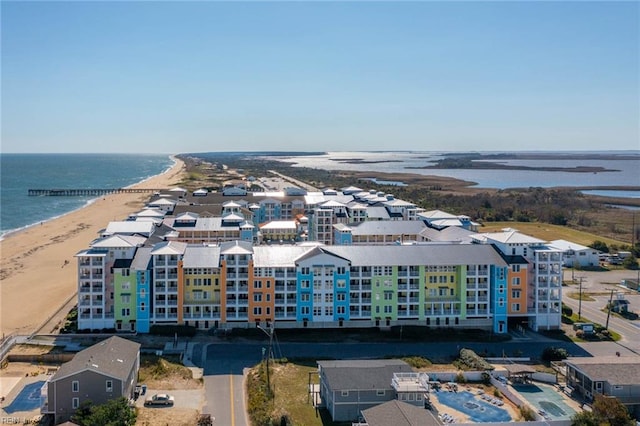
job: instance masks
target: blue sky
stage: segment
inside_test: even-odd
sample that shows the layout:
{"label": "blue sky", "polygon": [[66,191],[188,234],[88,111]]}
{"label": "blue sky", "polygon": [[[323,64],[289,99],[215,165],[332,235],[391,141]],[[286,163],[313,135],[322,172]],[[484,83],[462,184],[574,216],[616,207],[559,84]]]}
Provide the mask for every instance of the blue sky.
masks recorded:
{"label": "blue sky", "polygon": [[575,150],[640,149],[640,2],[539,1],[525,2],[382,2],[264,2],[164,1],[2,2],[2,152],[180,152],[282,150]]}

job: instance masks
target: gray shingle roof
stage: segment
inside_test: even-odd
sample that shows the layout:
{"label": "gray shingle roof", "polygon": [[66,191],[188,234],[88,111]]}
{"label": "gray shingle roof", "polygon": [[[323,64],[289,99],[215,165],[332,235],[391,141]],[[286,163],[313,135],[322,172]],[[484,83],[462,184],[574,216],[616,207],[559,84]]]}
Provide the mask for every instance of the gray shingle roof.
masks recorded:
{"label": "gray shingle roof", "polygon": [[131,269],[140,271],[148,269],[151,257],[152,247],[142,247],[137,249],[133,260],[131,264]]}
{"label": "gray shingle roof", "polygon": [[188,268],[215,268],[220,266],[220,247],[215,246],[188,245],[185,251],[183,259],[183,267]]}
{"label": "gray shingle roof", "polygon": [[295,267],[296,263],[295,264],[296,259],[313,249],[313,247],[307,246],[295,246],[286,245],[282,246],[254,246],[254,267]]}
{"label": "gray shingle roof", "polygon": [[388,360],[357,360],[335,361],[317,361],[323,373],[327,384],[332,391],[353,390],[392,390],[391,383],[394,373],[401,372],[413,372],[412,368],[405,361],[394,359]]}
{"label": "gray shingle roof", "polygon": [[399,234],[412,235],[416,235],[427,226],[421,221],[366,221],[355,224],[350,225],[352,235],[395,235]]}
{"label": "gray shingle roof", "polygon": [[432,426],[441,425],[441,422],[434,416],[432,412],[421,407],[416,406],[397,400],[392,400],[362,411],[362,415],[369,426]]}
{"label": "gray shingle roof", "polygon": [[640,381],[640,357],[635,356],[625,357],[605,356],[607,357],[600,357],[570,358],[565,361],[567,365],[572,365],[584,373],[593,381],[601,381],[610,383],[612,385],[637,385]]}
{"label": "gray shingle roof", "polygon": [[477,265],[492,264],[506,267],[506,263],[490,245],[440,244],[442,245],[417,245],[403,246],[399,245],[379,246],[326,246],[323,250],[349,260],[353,266],[386,265],[462,265],[473,264]]}
{"label": "gray shingle roof", "polygon": [[122,380],[126,380],[133,366],[137,361],[139,350],[141,345],[135,342],[117,336],[113,336],[105,340],[87,348],[77,353],[72,360],[62,365],[54,375],[50,381],[58,380],[81,371],[89,370]]}

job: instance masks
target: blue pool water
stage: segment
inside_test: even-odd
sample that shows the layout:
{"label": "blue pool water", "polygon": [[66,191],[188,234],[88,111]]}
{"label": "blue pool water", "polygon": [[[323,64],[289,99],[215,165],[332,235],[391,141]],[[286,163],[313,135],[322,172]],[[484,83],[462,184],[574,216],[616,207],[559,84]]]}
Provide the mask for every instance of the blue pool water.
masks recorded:
{"label": "blue pool water", "polygon": [[507,422],[512,421],[510,414],[504,409],[493,405],[477,398],[471,393],[466,391],[460,392],[447,392],[441,391],[436,394],[439,402],[465,414],[469,416],[472,421],[485,423],[490,422]]}
{"label": "blue pool water", "polygon": [[41,403],[41,389],[45,382],[43,381],[37,381],[37,382],[26,385],[10,404],[4,408],[4,411],[9,414],[17,412],[30,411],[34,410],[40,407]]}

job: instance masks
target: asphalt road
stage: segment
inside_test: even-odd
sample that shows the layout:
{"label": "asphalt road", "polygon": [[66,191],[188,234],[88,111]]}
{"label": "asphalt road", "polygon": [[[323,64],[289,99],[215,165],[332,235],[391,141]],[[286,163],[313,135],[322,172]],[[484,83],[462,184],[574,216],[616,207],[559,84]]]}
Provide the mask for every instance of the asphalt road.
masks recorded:
{"label": "asphalt road", "polygon": [[[565,270],[564,280],[571,280],[572,276],[578,281],[582,278],[582,294],[596,300],[591,301],[583,299],[581,304],[577,299],[567,297],[571,293],[580,293],[580,285],[574,285],[563,288],[563,302],[572,308],[576,315],[579,311],[585,322],[591,321],[603,325],[607,325],[607,312],[603,311],[611,297],[612,290],[614,299],[619,295],[629,301],[629,310],[633,312],[640,312],[640,293],[626,289],[620,286],[621,280],[625,278],[636,278],[637,271],[619,270],[604,272],[594,272],[576,271],[572,274],[570,270]],[[627,320],[611,315],[609,319],[609,329],[621,334],[622,338],[620,345],[640,355],[640,320],[633,321]]]}

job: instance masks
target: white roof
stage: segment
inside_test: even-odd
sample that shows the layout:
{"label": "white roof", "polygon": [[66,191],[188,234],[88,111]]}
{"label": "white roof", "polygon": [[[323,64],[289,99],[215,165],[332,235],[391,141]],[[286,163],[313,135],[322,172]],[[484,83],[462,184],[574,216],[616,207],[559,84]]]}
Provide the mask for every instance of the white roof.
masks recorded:
{"label": "white roof", "polygon": [[160,210],[151,208],[147,208],[134,215],[137,217],[150,217],[161,218],[165,216],[165,212]]}
{"label": "white roof", "polygon": [[393,199],[383,203],[384,205],[396,207],[413,207],[414,205],[415,204],[402,200],[397,199]]}
{"label": "white roof", "polygon": [[550,247],[558,249],[564,251],[572,250],[577,251],[592,250],[597,251],[595,249],[565,240],[554,240],[549,243]]}
{"label": "white roof", "polygon": [[[486,233],[478,234],[477,239],[487,240],[491,240],[502,243],[515,244],[538,244],[546,242],[544,241],[521,233],[514,229],[508,229],[501,232]],[[475,236],[471,238],[477,238]]]}
{"label": "white roof", "polygon": [[171,189],[168,191],[173,192],[187,192],[187,190],[183,188],[177,187]]}
{"label": "white roof", "polygon": [[429,219],[456,219],[459,217],[458,216],[439,210],[430,210],[432,211],[421,212],[419,216]]}
{"label": "white roof", "polygon": [[199,189],[192,192],[195,194],[206,194],[209,192],[205,189]]}
{"label": "white roof", "polygon": [[216,246],[209,246],[191,245],[186,247],[183,259],[183,267],[188,268],[206,268],[219,267],[220,251],[220,247]]}
{"label": "white roof", "polygon": [[147,239],[146,237],[137,235],[113,235],[102,238],[91,244],[91,248],[112,248],[131,247],[135,247],[143,245]]}
{"label": "white roof", "polygon": [[261,225],[260,224],[260,229],[287,229],[294,230],[296,229],[296,225],[295,221],[291,220],[292,221],[271,221],[265,224]]}
{"label": "white roof", "polygon": [[148,236],[152,234],[154,230],[155,225],[153,222],[141,221],[115,221],[109,223],[106,229],[103,233],[103,235],[125,234],[139,234]]}
{"label": "white roof", "polygon": [[158,205],[160,206],[165,205],[163,206],[170,205],[174,205],[177,203],[174,201],[170,200],[166,198],[159,198],[155,200],[149,203],[148,202],[148,206],[154,206]]}
{"label": "white roof", "polygon": [[165,255],[182,254],[186,251],[187,243],[174,241],[169,242],[163,242],[155,245],[150,253],[153,255]]}

